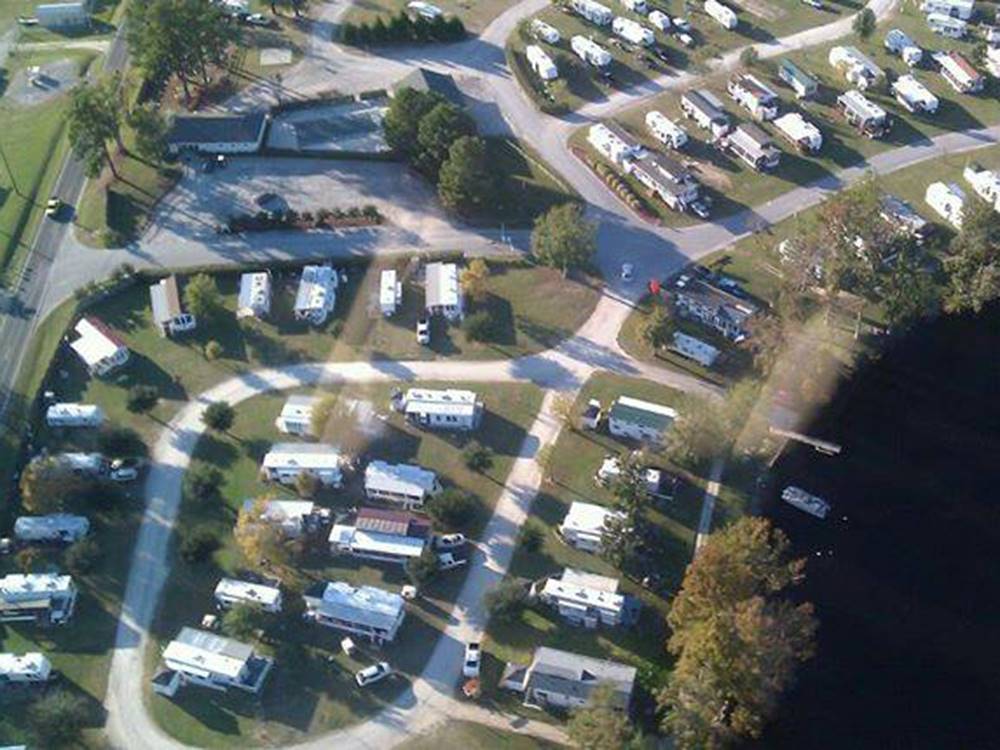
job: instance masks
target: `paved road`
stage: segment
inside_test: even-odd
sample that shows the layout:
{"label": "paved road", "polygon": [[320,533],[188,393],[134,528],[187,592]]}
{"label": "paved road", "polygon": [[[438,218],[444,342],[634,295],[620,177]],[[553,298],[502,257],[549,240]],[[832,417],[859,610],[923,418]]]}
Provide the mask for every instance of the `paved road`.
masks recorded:
{"label": "paved road", "polygon": [[505,717],[451,698],[460,677],[464,643],[481,638],[487,619],[482,595],[504,577],[513,555],[516,538],[543,478],[535,458],[539,449],[555,441],[563,424],[553,407],[559,393],[573,394],[594,371],[609,371],[649,378],[670,386],[709,397],[719,395],[719,389],[692,377],[644,363],[633,362],[619,347],[615,336],[631,308],[624,299],[604,294],[589,319],[576,334],[554,350],[520,359],[489,362],[446,361],[314,363],[263,370],[231,378],[192,399],[163,429],[152,451],[150,472],[145,485],[146,509],[132,559],[117,632],[106,700],[108,737],[116,747],[141,747],[147,750],[174,749],[182,746],[163,735],[149,717],[142,701],[135,698],[144,691],[144,657],[149,631],[164,584],[170,574],[168,546],[181,501],[183,476],[204,427],[200,418],[207,405],[217,400],[236,404],[268,391],[336,384],[428,380],[475,383],[531,382],[546,390],[541,409],[524,440],[479,545],[470,560],[469,570],[448,625],[418,680],[396,703],[362,724],[306,741],[301,748],[388,748],[449,718],[464,718],[560,740],[562,733],[532,722],[514,728]]}

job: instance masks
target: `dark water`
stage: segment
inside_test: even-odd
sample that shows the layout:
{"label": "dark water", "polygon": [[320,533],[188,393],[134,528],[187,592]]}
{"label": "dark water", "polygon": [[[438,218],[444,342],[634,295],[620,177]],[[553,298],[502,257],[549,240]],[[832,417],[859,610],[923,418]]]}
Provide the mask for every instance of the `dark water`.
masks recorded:
{"label": "dark water", "polygon": [[781,748],[1000,748],[1000,327],[1000,308],[976,318],[949,318],[925,326],[842,387],[830,408],[820,415],[811,431],[845,445],[840,457],[825,457],[808,449],[794,449],[779,462],[772,491],[792,482],[826,498],[834,507],[827,521],[819,521],[774,500],[765,511],[789,534],[798,554],[810,558],[804,596],[815,603],[820,623],[817,657],[801,670],[797,687],[785,698],[779,717],[756,747]]}

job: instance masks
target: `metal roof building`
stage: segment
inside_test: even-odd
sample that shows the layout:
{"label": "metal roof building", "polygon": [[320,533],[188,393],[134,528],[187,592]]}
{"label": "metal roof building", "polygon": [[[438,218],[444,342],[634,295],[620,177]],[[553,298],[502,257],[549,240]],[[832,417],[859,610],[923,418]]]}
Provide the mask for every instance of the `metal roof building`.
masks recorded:
{"label": "metal roof building", "polygon": [[370,586],[354,587],[344,581],[318,583],[303,593],[307,608],[305,618],[320,624],[365,636],[378,643],[394,640],[405,616],[404,600],[401,595]]}

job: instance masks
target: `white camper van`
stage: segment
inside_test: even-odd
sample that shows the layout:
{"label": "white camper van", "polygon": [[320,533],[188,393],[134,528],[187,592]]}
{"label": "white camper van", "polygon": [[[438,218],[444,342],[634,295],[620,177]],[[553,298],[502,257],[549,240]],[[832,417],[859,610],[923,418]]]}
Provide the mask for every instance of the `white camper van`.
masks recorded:
{"label": "white camper van", "polygon": [[911,67],[918,65],[922,61],[923,52],[921,48],[915,44],[911,38],[899,29],[894,28],[889,31],[884,40],[884,45],[885,49],[892,53],[900,56],[904,63]]}
{"label": "white camper van", "polygon": [[561,33],[553,26],[544,22],[539,19],[536,19],[531,22],[530,29],[535,38],[546,43],[554,45],[561,41]]}
{"label": "white camper van", "polygon": [[578,35],[571,38],[571,49],[578,57],[588,64],[605,72],[610,66],[612,61],[612,57],[608,51],[592,40],[586,37]]}
{"label": "white camper van", "polygon": [[655,38],[653,31],[639,23],[630,19],[622,17],[616,17],[613,21],[612,26],[612,30],[614,34],[631,43],[639,46],[648,47],[654,44]]}
{"label": "white camper van", "polygon": [[939,13],[930,13],[926,18],[928,26],[933,32],[946,37],[954,39],[961,39],[967,34],[967,23],[963,20]]}
{"label": "white camper van", "polygon": [[738,20],[736,13],[730,8],[717,0],[705,0],[704,7],[705,12],[727,30],[733,30],[737,28]]}
{"label": "white camper van", "polygon": [[538,45],[527,45],[525,52],[527,60],[531,68],[542,81],[550,81],[558,78],[558,70],[552,58]]}
{"label": "white camper van", "polygon": [[645,118],[645,123],[648,129],[655,138],[670,148],[675,149],[681,149],[688,141],[688,135],[682,127],[657,110],[648,112]]}
{"label": "white camper van", "polygon": [[592,0],[571,0],[570,7],[574,13],[590,22],[600,26],[607,26],[612,22],[613,14],[610,8]]}
{"label": "white camper van", "polygon": [[669,32],[671,28],[671,21],[669,16],[661,11],[657,10],[649,12],[648,19],[651,25],[663,32]]}

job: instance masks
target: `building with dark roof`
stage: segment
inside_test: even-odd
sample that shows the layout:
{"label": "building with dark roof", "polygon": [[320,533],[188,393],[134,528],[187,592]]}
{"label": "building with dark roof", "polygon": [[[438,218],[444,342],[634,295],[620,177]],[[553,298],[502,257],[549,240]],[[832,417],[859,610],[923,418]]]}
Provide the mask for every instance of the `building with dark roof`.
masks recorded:
{"label": "building with dark roof", "polygon": [[541,647],[536,650],[532,663],[527,667],[508,664],[500,683],[500,687],[523,692],[526,705],[572,708],[585,706],[596,688],[603,685],[609,688],[613,705],[617,709],[627,711],[631,703],[637,670],[633,667],[609,660],[598,659],[547,647]]}
{"label": "building with dark roof", "polygon": [[264,110],[236,115],[181,115],[173,118],[166,140],[169,152],[176,154],[185,150],[190,150],[212,154],[253,153],[258,151],[263,143],[269,116]]}

